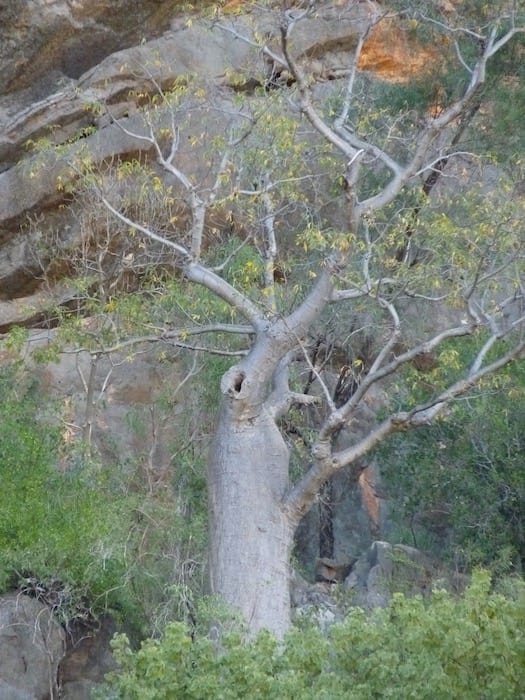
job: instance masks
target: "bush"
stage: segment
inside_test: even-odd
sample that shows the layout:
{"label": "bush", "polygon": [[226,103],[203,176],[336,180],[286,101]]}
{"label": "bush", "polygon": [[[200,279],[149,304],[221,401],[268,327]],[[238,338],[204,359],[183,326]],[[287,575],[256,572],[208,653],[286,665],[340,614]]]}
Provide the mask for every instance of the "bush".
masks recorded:
{"label": "bush", "polygon": [[196,597],[200,592],[207,526],[206,521],[204,463],[191,449],[177,450],[170,474],[173,479],[152,490],[146,482],[140,465],[130,470],[129,465],[107,465],[85,455],[81,448],[69,455],[67,471],[56,469],[62,444],[56,409],[42,395],[30,372],[22,365],[0,368],[0,481],[0,592],[18,588],[52,605],[61,621],[66,625],[76,618],[88,619],[109,611],[138,637],[163,629],[167,619],[191,620]]}
{"label": "bush", "polygon": [[19,586],[31,594],[52,598],[65,623],[74,617],[98,612],[109,608],[129,610],[129,598],[124,592],[127,566],[126,541],[128,537],[131,517],[137,499],[117,494],[106,472],[94,469],[78,469],[62,474],[56,468],[60,437],[56,421],[45,417],[46,409],[37,386],[23,368],[14,366],[0,370],[0,390],[2,397],[0,408],[0,477],[2,485],[0,492],[0,591]]}
{"label": "bush", "polygon": [[111,676],[99,697],[128,700],[233,700],[237,699],[368,700],[375,698],[447,700],[454,697],[464,700],[507,700],[520,697],[525,681],[525,590],[520,581],[509,598],[490,592],[490,576],[485,572],[477,572],[466,594],[459,599],[443,591],[434,593],[430,601],[396,595],[386,609],[369,613],[354,608],[343,623],[333,626],[326,638],[316,629],[293,629],[281,647],[269,634],[263,633],[250,643],[243,643],[239,633],[228,633],[218,645],[207,638],[192,639],[182,623],[169,624],[162,640],[148,640],[134,653],[125,636],[118,636],[113,644],[121,671]]}

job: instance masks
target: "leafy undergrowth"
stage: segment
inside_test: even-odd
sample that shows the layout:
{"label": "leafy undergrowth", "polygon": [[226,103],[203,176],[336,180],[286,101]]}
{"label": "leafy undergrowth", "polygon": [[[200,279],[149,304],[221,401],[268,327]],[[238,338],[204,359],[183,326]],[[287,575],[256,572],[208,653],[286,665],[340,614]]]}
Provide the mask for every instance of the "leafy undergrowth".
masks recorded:
{"label": "leafy undergrowth", "polygon": [[252,643],[243,643],[241,633],[228,633],[218,644],[207,637],[192,638],[182,623],[169,623],[162,639],[145,641],[139,651],[133,652],[125,635],[113,642],[121,671],[112,675],[99,697],[127,700],[205,700],[232,700],[249,698],[289,700],[345,699],[366,700],[377,698],[447,700],[451,698],[505,700],[520,697],[525,681],[525,590],[521,581],[513,582],[511,595],[505,596],[491,592],[490,574],[479,570],[463,597],[457,598],[443,591],[435,591],[430,601],[396,595],[386,609],[369,613],[354,608],[343,623],[334,625],[326,637],[316,628],[292,630],[281,646],[269,634],[262,634]]}
{"label": "leafy undergrowth", "polygon": [[[522,363],[516,363],[479,386],[476,394],[455,404],[447,417],[422,430],[395,436],[379,448],[377,452],[382,468],[383,485],[392,505],[392,518],[398,528],[395,539],[426,550],[434,556],[466,570],[482,565],[500,576],[511,572],[522,573],[525,565],[525,539],[523,528],[525,513],[525,472],[523,468],[525,405],[525,368]],[[445,361],[440,361],[436,369],[424,373],[412,370],[413,387],[433,385],[440,380],[438,372],[454,372],[453,362],[446,365],[446,358],[454,357],[445,347],[442,354]],[[468,351],[474,342],[470,339],[465,345],[459,352]],[[458,353],[460,362],[465,359]]]}
{"label": "leafy undergrowth", "polygon": [[[0,480],[0,592],[17,589],[38,598],[52,607],[57,616],[66,627],[73,622],[89,623],[102,613],[111,612],[135,636],[142,636],[165,625],[165,619],[187,619],[194,595],[189,580],[198,563],[195,559],[197,548],[195,542],[205,530],[205,517],[194,516],[190,530],[176,493],[167,484],[161,493],[153,493],[119,465],[106,466],[89,459],[70,459],[65,471],[59,470],[61,439],[56,413],[42,395],[29,372],[20,365],[0,368]],[[182,564],[190,561],[192,571]]]}

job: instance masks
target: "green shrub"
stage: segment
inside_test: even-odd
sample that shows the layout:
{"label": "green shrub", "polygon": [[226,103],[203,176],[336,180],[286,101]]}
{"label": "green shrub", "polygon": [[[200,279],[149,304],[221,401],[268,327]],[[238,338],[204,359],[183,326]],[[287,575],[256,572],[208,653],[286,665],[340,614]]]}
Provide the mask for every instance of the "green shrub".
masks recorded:
{"label": "green shrub", "polygon": [[375,698],[447,700],[454,698],[465,700],[509,700],[520,697],[525,683],[525,591],[522,582],[515,584],[513,596],[506,597],[490,592],[490,576],[485,572],[477,572],[470,587],[462,598],[457,598],[443,591],[435,592],[430,601],[396,595],[386,609],[369,613],[354,608],[344,622],[333,626],[326,638],[316,629],[293,629],[281,647],[269,634],[261,633],[254,642],[244,643],[239,633],[229,633],[218,644],[207,638],[192,639],[182,623],[169,624],[162,639],[145,641],[139,651],[133,652],[126,637],[118,636],[113,644],[121,671],[111,676],[99,697],[127,700],[229,700],[241,699],[318,700],[369,700]]}
{"label": "green shrub", "polygon": [[2,368],[0,375],[0,477],[2,485],[0,492],[0,590],[21,585],[34,594],[40,588],[44,597],[47,589],[60,590],[62,606],[58,611],[66,620],[78,614],[95,613],[108,607],[121,608],[126,597],[119,594],[123,591],[128,566],[126,548],[131,516],[136,503],[136,497],[126,497],[116,492],[105,472],[87,467],[62,474],[56,467],[60,436],[56,422],[46,417],[46,408],[36,385],[22,367]]}
{"label": "green shrub", "polygon": [[66,625],[76,617],[91,617],[109,611],[122,620],[134,637],[162,631],[168,619],[192,620],[196,597],[200,594],[207,533],[204,462],[192,449],[173,446],[174,456],[170,479],[153,491],[146,482],[139,462],[134,470],[129,464],[105,465],[79,451],[71,454],[66,472],[57,469],[62,445],[57,413],[42,394],[28,370],[21,365],[0,368],[0,536],[0,592],[17,587],[58,607],[55,611]]}

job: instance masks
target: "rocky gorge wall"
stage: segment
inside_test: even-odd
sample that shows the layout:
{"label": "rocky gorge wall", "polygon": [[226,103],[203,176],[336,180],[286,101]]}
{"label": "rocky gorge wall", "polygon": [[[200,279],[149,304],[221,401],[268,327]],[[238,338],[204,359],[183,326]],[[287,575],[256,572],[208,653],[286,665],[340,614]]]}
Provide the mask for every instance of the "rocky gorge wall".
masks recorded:
{"label": "rocky gorge wall", "polygon": [[[176,14],[180,3],[168,0],[144,3],[133,0],[109,1],[20,0],[0,7],[0,41],[3,69],[0,81],[0,333],[14,323],[32,324],[47,301],[41,282],[52,259],[35,264],[33,252],[38,242],[58,237],[79,237],[66,194],[57,190],[57,179],[72,177],[65,162],[86,147],[97,164],[147,151],[147,147],[126,134],[112,122],[119,118],[125,128],[142,128],[137,95],[151,93],[157,86],[168,87],[181,75],[197,75],[212,87],[218,101],[228,102],[239,89],[238,75],[256,83],[265,80],[273,69],[261,52],[235,36],[267,35],[269,46],[278,42],[277,16],[249,11],[251,3],[242,4],[248,14],[220,13],[205,21]],[[373,4],[336,1],[323,3],[317,13],[301,22],[294,36],[295,55],[318,80],[344,78],[356,40],[378,8]],[[407,80],[429,57],[411,47],[407,33],[384,22],[378,25],[365,45],[360,61],[362,68],[390,80]],[[34,147],[43,138],[52,149],[44,154],[35,154]],[[67,301],[70,295],[57,284],[58,300]],[[91,110],[94,104],[105,105],[104,113],[96,114]],[[60,152],[53,153],[53,146],[66,145]]]}
{"label": "rocky gorge wall", "polygon": [[[66,161],[86,147],[97,165],[147,152],[149,146],[126,133],[114,120],[119,119],[124,129],[144,129],[137,95],[156,91],[156,86],[169,87],[179,77],[193,73],[206,82],[218,103],[227,105],[239,89],[238,76],[263,82],[273,69],[261,51],[234,36],[265,33],[270,45],[279,45],[277,15],[251,11],[249,2],[235,5],[205,20],[177,13],[178,2],[137,3],[130,0],[91,2],[36,1],[3,9],[3,36],[10,39],[0,97],[0,334],[15,324],[40,327],[30,344],[33,348],[52,341],[47,307],[70,302],[78,292],[62,282],[69,268],[53,258],[52,246],[67,241],[69,252],[82,243],[82,203],[74,200],[56,182],[73,177]],[[368,24],[376,5],[336,1],[323,3],[318,12],[300,23],[294,36],[294,52],[322,83],[344,73],[360,33]],[[44,382],[70,411],[70,423],[81,424],[85,393],[79,384],[78,369],[66,359],[56,371],[45,370]],[[107,432],[122,436],[122,407],[111,416],[111,406],[125,406],[123,401],[113,400],[118,372],[114,372],[105,392],[106,413],[95,420],[106,422]],[[366,69],[386,67],[383,36],[366,48]],[[395,35],[401,40],[387,69],[408,54],[409,47],[402,35]],[[144,374],[138,364],[133,370],[140,386],[149,385],[149,368]],[[49,145],[43,153],[35,153],[27,144],[34,144],[44,138]],[[93,104],[105,105],[106,111],[94,114],[90,109]],[[186,167],[196,167],[195,156],[190,154]],[[103,385],[103,369],[97,383]],[[241,6],[248,14],[236,13]],[[213,126],[220,132],[221,122]]]}

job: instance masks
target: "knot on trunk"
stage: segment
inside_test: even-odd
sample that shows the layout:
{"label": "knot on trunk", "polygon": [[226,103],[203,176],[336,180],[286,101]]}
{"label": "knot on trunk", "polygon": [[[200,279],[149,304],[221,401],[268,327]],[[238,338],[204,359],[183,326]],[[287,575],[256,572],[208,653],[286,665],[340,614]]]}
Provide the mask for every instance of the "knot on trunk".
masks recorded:
{"label": "knot on trunk", "polygon": [[232,397],[238,397],[243,388],[243,384],[246,378],[245,372],[236,367],[234,367],[227,371],[223,377],[221,384],[222,392]]}
{"label": "knot on trunk", "polygon": [[244,372],[240,372],[235,376],[233,386],[233,391],[236,393],[240,393],[245,376]]}

